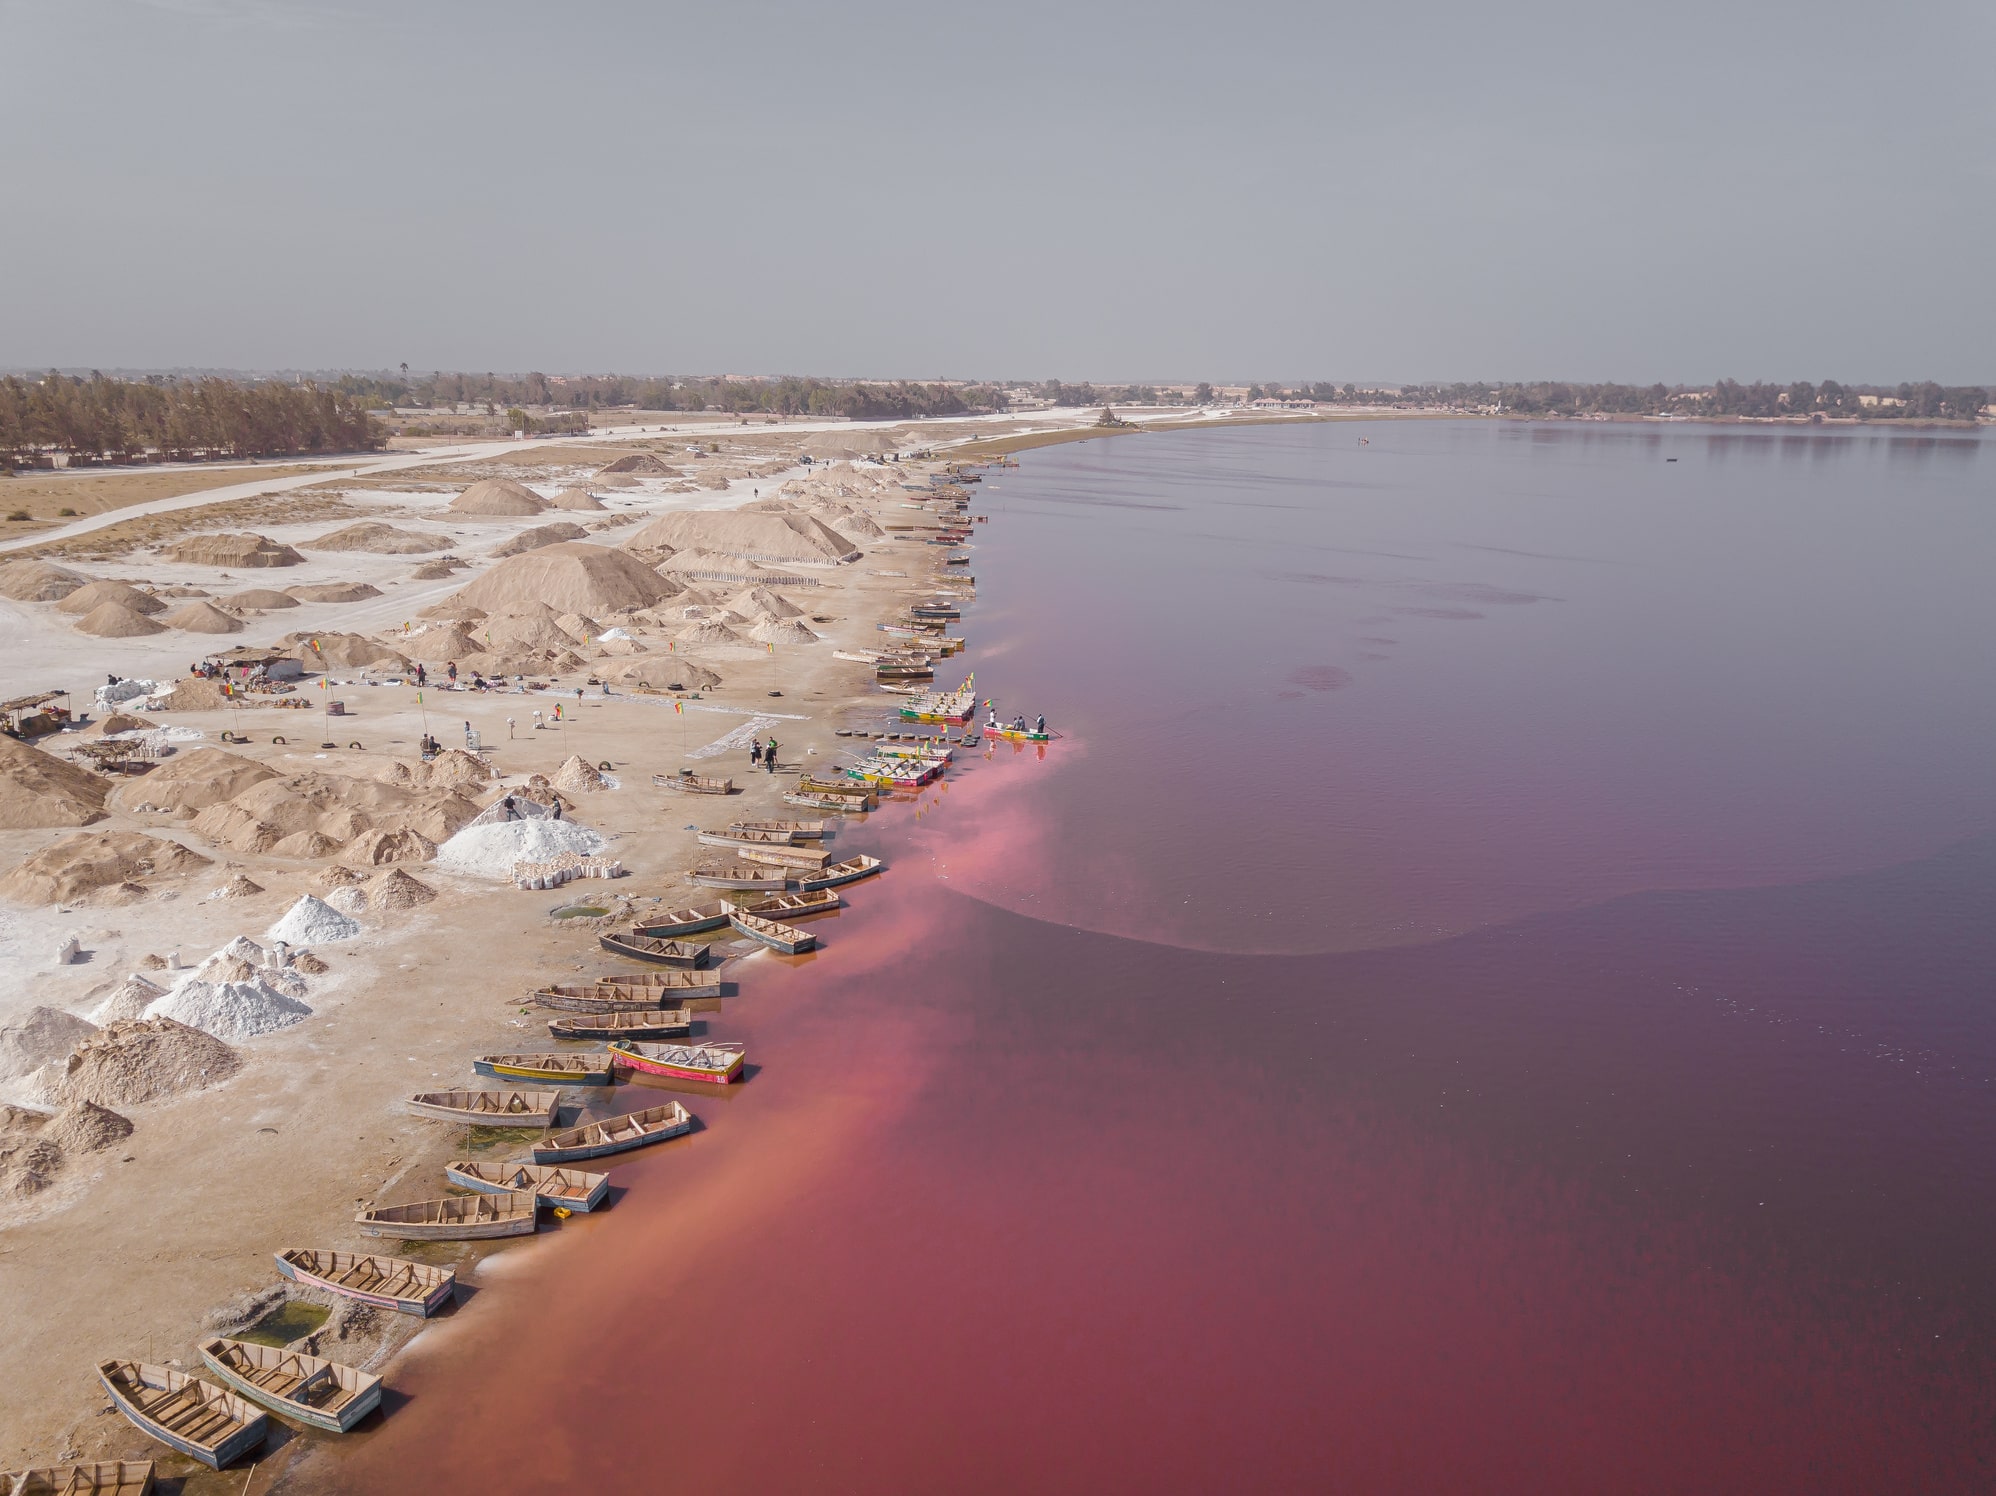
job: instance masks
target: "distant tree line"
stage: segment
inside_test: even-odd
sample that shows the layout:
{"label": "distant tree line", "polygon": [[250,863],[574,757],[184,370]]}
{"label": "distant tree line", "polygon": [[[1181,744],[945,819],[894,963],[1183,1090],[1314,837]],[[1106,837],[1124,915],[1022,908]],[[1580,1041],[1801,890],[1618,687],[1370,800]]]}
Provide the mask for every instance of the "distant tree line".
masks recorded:
{"label": "distant tree line", "polygon": [[379,405],[453,408],[464,403],[497,409],[539,407],[583,411],[623,407],[668,411],[720,410],[735,413],[881,420],[954,415],[1005,408],[1003,393],[991,386],[954,387],[941,384],[844,382],[791,376],[767,379],[687,378],[618,376],[552,377],[536,372],[517,377],[492,374],[442,373],[413,377],[345,375],[333,387],[358,400]]}
{"label": "distant tree line", "polygon": [[1557,382],[1415,385],[1390,392],[1318,383],[1300,390],[1319,403],[1493,409],[1543,415],[1647,415],[1674,414],[1765,418],[1814,415],[1871,420],[1973,420],[1991,403],[1988,390],[1978,387],[1945,387],[1932,381],[1893,387],[1847,386],[1835,381],[1743,384],[1726,378],[1705,390],[1656,383],[1648,386]]}
{"label": "distant tree line", "polygon": [[150,456],[172,460],[282,456],[378,449],[385,441],[361,402],[348,393],[310,383],[242,382],[219,378],[121,380],[96,374],[86,378],[52,373],[40,379],[0,378],[0,462],[10,466],[36,462],[49,451],[65,453],[75,460],[133,461]]}

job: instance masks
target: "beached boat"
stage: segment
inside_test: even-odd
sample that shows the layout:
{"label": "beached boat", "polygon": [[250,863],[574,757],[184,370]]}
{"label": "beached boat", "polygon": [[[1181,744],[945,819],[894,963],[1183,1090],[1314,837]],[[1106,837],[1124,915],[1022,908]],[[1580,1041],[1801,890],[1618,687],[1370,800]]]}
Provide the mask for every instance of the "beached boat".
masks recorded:
{"label": "beached boat", "polygon": [[826,822],[821,819],[775,820],[739,821],[731,823],[729,830],[754,831],[779,831],[787,833],[793,841],[822,839],[828,828]]}
{"label": "beached boat", "polygon": [[540,1054],[492,1055],[477,1057],[472,1064],[478,1074],[504,1080],[580,1086],[607,1086],[613,1082],[607,1056],[595,1053],[544,1053]]}
{"label": "beached boat", "polygon": [[847,800],[867,802],[864,808],[868,810],[877,808],[876,793],[865,786],[842,780],[823,780],[807,775],[799,779],[798,792]]}
{"label": "beached boat", "polygon": [[709,905],[697,906],[666,911],[654,917],[638,920],[633,933],[642,936],[665,939],[675,938],[726,927],[728,906],[724,901]]}
{"label": "beached boat", "polygon": [[915,637],[927,634],[927,630],[919,628],[911,623],[893,622],[881,622],[876,625],[877,630],[895,637]]}
{"label": "beached boat", "polygon": [[648,963],[689,969],[704,966],[709,962],[711,951],[708,945],[646,935],[633,931],[603,933],[598,942],[604,950],[623,957]]}
{"label": "beached boat", "polygon": [[274,1254],[279,1273],[292,1281],[380,1307],[424,1317],[433,1315],[453,1300],[455,1285],[455,1270],[386,1256],[330,1250],[285,1248]]}
{"label": "beached boat", "polygon": [[240,1396],[181,1370],[124,1360],[109,1360],[99,1363],[98,1376],[120,1412],[143,1431],[172,1448],[218,1470],[261,1446],[267,1433],[267,1415]]}
{"label": "beached boat", "polygon": [[764,918],[800,919],[838,909],[842,902],[839,894],[830,888],[813,892],[786,893],[745,905],[739,912]]}
{"label": "beached boat", "polygon": [[502,1195],[453,1196],[393,1206],[373,1207],[357,1212],[353,1219],[361,1234],[407,1240],[481,1240],[533,1234],[537,1219],[534,1195],[522,1192],[509,1192]]}
{"label": "beached boat", "polygon": [[415,1094],[405,1104],[417,1114],[448,1121],[483,1126],[547,1128],[553,1125],[561,1101],[559,1091],[510,1090],[455,1090]]}
{"label": "beached boat", "polygon": [[1036,731],[1029,729],[987,726],[982,730],[985,738],[1015,741],[1044,742],[1051,741],[1053,734],[1049,731]]}
{"label": "beached boat", "polygon": [[39,1467],[0,1472],[0,1496],[152,1496],[156,1489],[155,1462],[148,1460],[122,1460]]}
{"label": "beached boat", "polygon": [[623,1012],[659,1012],[689,1000],[721,997],[722,979],[713,972],[674,971],[666,974],[693,979],[685,985],[666,987],[606,981],[583,984],[556,984],[534,991],[532,999],[538,1006],[579,1014],[601,1015]]}
{"label": "beached boat", "polygon": [[217,1336],[201,1343],[197,1349],[210,1370],[230,1390],[283,1417],[331,1433],[346,1433],[381,1403],[382,1378],[353,1367],[300,1352]]}
{"label": "beached boat", "polygon": [[664,1039],[690,1036],[692,1029],[692,1012],[684,1007],[641,1011],[570,1016],[549,1020],[548,1026],[552,1037],[558,1040],[590,1040],[618,1037],[641,1039]]}
{"label": "beached boat", "polygon": [[540,1206],[577,1212],[590,1212],[606,1198],[609,1176],[558,1167],[517,1161],[507,1162],[457,1160],[445,1164],[446,1178],[458,1186],[488,1195],[530,1194]]}
{"label": "beached boat", "polygon": [[831,865],[799,879],[799,889],[807,892],[834,887],[855,881],[882,871],[885,865],[880,859],[864,855],[859,855]]}
{"label": "beached boat", "polygon": [[814,869],[825,864],[833,855],[829,850],[816,847],[771,845],[739,848],[737,853],[744,861],[774,867],[796,869]]}
{"label": "beached boat", "polygon": [[918,789],[940,777],[947,766],[940,760],[927,758],[895,759],[872,757],[851,765],[844,771],[854,780],[880,787],[900,789]]}
{"label": "beached boat", "polygon": [[620,1153],[690,1133],[695,1120],[681,1102],[673,1102],[556,1133],[537,1143],[531,1151],[536,1164],[566,1164]]}
{"label": "beached boat", "polygon": [[745,1045],[738,1042],[681,1045],[612,1040],[608,1047],[620,1066],[657,1077],[724,1085],[738,1079],[745,1060]]}
{"label": "beached boat", "polygon": [[862,814],[873,807],[869,802],[860,798],[809,792],[800,790],[785,793],[782,798],[786,804],[802,809],[809,809],[838,814]]}
{"label": "beached boat", "polygon": [[935,672],[932,664],[884,664],[876,666],[876,682],[892,682],[932,680]]}
{"label": "beached boat", "polygon": [[900,708],[900,716],[905,721],[944,722],[957,725],[967,722],[976,714],[975,676],[973,672],[961,687],[949,692],[931,692],[916,696]]}
{"label": "beached boat", "polygon": [[966,646],[966,638],[959,637],[937,636],[929,642],[941,657],[947,658],[962,652]]}
{"label": "beached boat", "polygon": [[693,882],[705,887],[745,891],[780,891],[786,887],[788,880],[781,870],[768,865],[744,864],[704,865],[692,870],[689,876]]}
{"label": "beached boat", "polygon": [[814,934],[770,919],[737,911],[731,917],[731,924],[736,931],[783,954],[797,955],[816,948],[816,938]]}
{"label": "beached boat", "polygon": [[732,827],[724,830],[700,830],[695,837],[701,845],[737,850],[747,847],[773,846],[787,846],[794,842],[792,833],[772,831],[751,831]]}
{"label": "beached boat", "polygon": [[931,759],[947,763],[953,759],[953,750],[943,737],[917,739],[913,742],[874,744],[871,749],[871,757],[909,760],[918,759]]}
{"label": "beached boat", "polygon": [[734,792],[734,785],[730,778],[697,775],[686,769],[673,774],[653,774],[652,779],[655,786],[669,788],[685,793],[716,795],[726,795]]}
{"label": "beached boat", "polygon": [[911,605],[908,611],[911,617],[918,619],[947,621],[958,619],[962,616],[961,611],[954,603],[935,603]]}

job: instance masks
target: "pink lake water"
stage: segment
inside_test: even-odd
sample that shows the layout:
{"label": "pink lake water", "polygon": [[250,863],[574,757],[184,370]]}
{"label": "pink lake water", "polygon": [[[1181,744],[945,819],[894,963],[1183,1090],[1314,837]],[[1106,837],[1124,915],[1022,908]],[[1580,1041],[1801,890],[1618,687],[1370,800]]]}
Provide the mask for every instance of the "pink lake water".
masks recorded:
{"label": "pink lake water", "polygon": [[397,1404],[340,1465],[309,1461],[296,1478],[384,1490],[1186,1491],[1220,1489],[1843,1492],[1988,1489],[1992,1476],[1996,1102],[1996,677],[1990,670],[1996,457],[1972,435],[1790,429],[1404,422],[1181,433],[1034,451],[981,485],[969,660],[1004,715],[1045,711],[1061,742],[970,757],[942,787],[844,832],[835,845],[891,862],[820,930],[823,954],[787,969],[757,957],[709,1032],[747,1041],[756,1073],[729,1095],[689,1097],[704,1129],[618,1165],[614,1206],[492,1258],[474,1295],[390,1370]]}

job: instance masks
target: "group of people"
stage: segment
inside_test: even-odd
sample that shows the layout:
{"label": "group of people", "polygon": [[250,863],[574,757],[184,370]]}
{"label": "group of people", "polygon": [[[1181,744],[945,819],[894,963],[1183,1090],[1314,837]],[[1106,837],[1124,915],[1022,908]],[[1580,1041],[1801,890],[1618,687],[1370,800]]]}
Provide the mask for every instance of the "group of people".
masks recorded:
{"label": "group of people", "polygon": [[772,733],[766,745],[752,737],[750,745],[751,761],[752,766],[763,766],[769,774],[773,774],[777,765],[777,741]]}
{"label": "group of people", "polygon": [[[1024,714],[1018,714],[1009,726],[1009,730],[1023,733],[1028,731],[1042,735],[1046,732],[1046,720],[1043,713],[1037,716],[1033,725],[1029,730]],[[1000,730],[1000,725],[993,705],[987,702],[987,729]]]}

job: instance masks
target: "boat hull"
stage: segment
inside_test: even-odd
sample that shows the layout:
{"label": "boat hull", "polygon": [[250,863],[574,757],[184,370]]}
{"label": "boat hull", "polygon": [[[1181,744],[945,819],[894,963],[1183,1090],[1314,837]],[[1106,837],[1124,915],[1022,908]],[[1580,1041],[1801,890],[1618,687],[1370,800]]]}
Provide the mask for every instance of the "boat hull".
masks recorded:
{"label": "boat hull", "polygon": [[725,1086],[738,1079],[746,1057],[738,1053],[724,1069],[700,1068],[652,1058],[619,1046],[613,1042],[609,1048],[622,1068],[666,1079]]}
{"label": "boat hull", "polygon": [[615,1025],[591,1022],[587,1017],[549,1020],[550,1035],[557,1040],[594,1040],[614,1038],[653,1040],[687,1037],[691,1036],[693,1025],[689,1015],[653,1023]]}
{"label": "boat hull", "polygon": [[642,937],[669,939],[724,928],[727,924],[727,907],[723,903],[710,910],[678,911],[683,917],[656,923],[640,922],[634,926],[633,933]]}
{"label": "boat hull", "polygon": [[867,859],[871,866],[852,867],[845,864],[835,864],[822,870],[818,873],[798,880],[800,891],[811,891],[839,886],[871,876],[884,870],[884,864],[876,859]]}
{"label": "boat hull", "polygon": [[0,1472],[0,1491],[11,1492],[18,1490],[28,1496],[150,1496],[157,1490],[155,1462],[130,1460],[77,1463]]}
{"label": "boat hull", "polygon": [[[98,1378],[121,1413],[131,1422],[156,1440],[217,1470],[223,1468],[262,1445],[267,1434],[267,1419],[264,1413],[251,1407],[252,1417],[243,1421],[241,1426],[213,1444],[203,1444],[179,1434],[147,1415],[120,1387],[107,1370],[100,1366]],[[148,1379],[144,1390],[167,1390],[164,1385],[157,1387]],[[243,1401],[234,1393],[227,1393],[231,1400],[239,1404]],[[195,1377],[183,1377],[183,1382],[199,1382]]]}
{"label": "boat hull", "polygon": [[987,727],[983,730],[985,738],[1044,743],[1050,741],[1052,736],[1051,732],[1037,732],[1026,730]]}
{"label": "boat hull", "polygon": [[706,966],[710,956],[710,948],[704,945],[694,945],[668,939],[658,946],[643,945],[621,934],[606,933],[599,937],[600,947],[613,954],[646,963],[686,969]]}
{"label": "boat hull", "polygon": [[536,1093],[547,1098],[533,1111],[481,1111],[409,1098],[406,1104],[410,1112],[432,1118],[472,1126],[545,1129],[551,1127],[559,1108],[559,1093]]}
{"label": "boat hull", "polygon": [[[564,1135],[558,1135],[535,1146],[531,1153],[536,1164],[569,1164],[631,1151],[686,1135],[692,1131],[695,1120],[680,1107],[677,1120],[663,1119],[639,1133],[588,1141],[564,1141]],[[568,1137],[578,1138],[590,1129],[575,1129]]]}
{"label": "boat hull", "polygon": [[697,985],[667,988],[633,988],[629,997],[587,997],[558,994],[546,989],[537,990],[531,997],[537,1005],[559,1011],[597,1015],[622,1012],[639,1012],[677,1006],[680,1001],[721,997],[723,984],[717,976]]}
{"label": "boat hull", "polygon": [[701,886],[719,889],[739,891],[782,891],[787,885],[789,878],[773,869],[768,875],[707,874],[696,871],[691,876],[693,882]]}
{"label": "boat hull", "polygon": [[766,918],[745,918],[738,916],[730,921],[734,929],[741,934],[783,954],[798,955],[816,949],[816,935],[806,931],[798,930]]}
{"label": "boat hull", "polygon": [[238,1373],[204,1344],[200,1349],[204,1364],[216,1379],[238,1395],[285,1419],[330,1433],[346,1433],[378,1407],[381,1399],[381,1384],[378,1378],[366,1389],[332,1415],[276,1395]]}
{"label": "boat hull", "polygon": [[[606,1199],[609,1182],[607,1175],[586,1176],[596,1181],[583,1195],[555,1190],[546,1191],[538,1184],[531,1186],[537,1205],[549,1208],[562,1208],[584,1213],[592,1211]],[[484,1194],[506,1194],[522,1187],[487,1180],[465,1170],[461,1162],[454,1162],[446,1165],[446,1177],[454,1184]]]}
{"label": "boat hull", "polygon": [[717,780],[704,778],[695,779],[672,775],[661,775],[655,774],[652,779],[655,786],[674,789],[682,793],[726,796],[734,791],[732,779]]}
{"label": "boat hull", "polygon": [[[421,1294],[400,1295],[340,1282],[338,1277],[291,1260],[284,1250],[274,1254],[278,1271],[289,1280],[357,1301],[423,1317],[431,1317],[452,1301],[455,1290],[455,1273],[449,1269],[438,1270],[444,1274],[442,1281],[430,1283]],[[373,1259],[412,1270],[412,1276],[422,1281],[421,1265],[389,1259]],[[351,1254],[351,1260],[356,1262],[368,1254]],[[336,1265],[341,1254],[332,1254]]]}
{"label": "boat hull", "polygon": [[492,1078],[559,1085],[594,1086],[607,1086],[613,1083],[610,1067],[606,1064],[602,1068],[577,1071],[536,1068],[524,1065],[510,1065],[498,1060],[476,1059],[473,1065],[475,1072]]}

